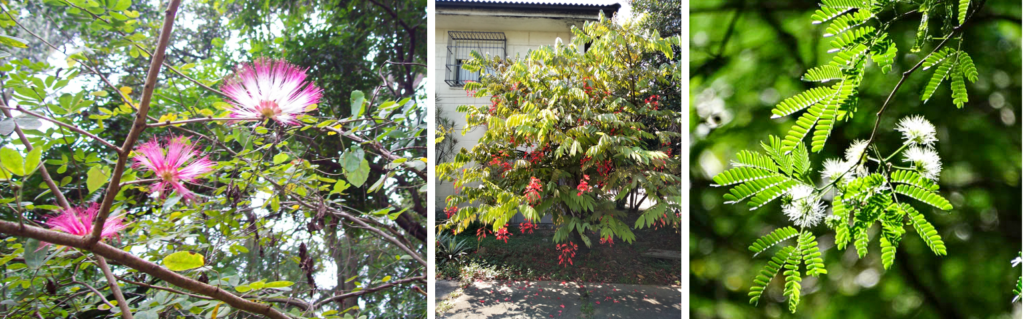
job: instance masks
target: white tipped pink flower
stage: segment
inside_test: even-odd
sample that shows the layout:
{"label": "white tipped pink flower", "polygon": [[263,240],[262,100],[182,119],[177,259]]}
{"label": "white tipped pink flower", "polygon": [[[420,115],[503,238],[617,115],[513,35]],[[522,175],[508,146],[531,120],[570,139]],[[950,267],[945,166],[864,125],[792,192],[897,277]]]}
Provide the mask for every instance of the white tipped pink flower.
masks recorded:
{"label": "white tipped pink flower", "polygon": [[160,181],[151,186],[151,192],[160,192],[162,198],[167,195],[166,191],[174,190],[186,199],[191,199],[194,195],[184,187],[184,183],[193,181],[200,175],[211,171],[215,163],[204,157],[192,160],[199,155],[187,137],[180,136],[167,139],[166,151],[157,140],[152,140],[139,146],[136,150],[139,154],[133,158],[136,162],[135,167],[143,167],[147,170],[152,171]]}
{"label": "white tipped pink flower", "polygon": [[272,119],[284,124],[298,125],[297,117],[306,112],[309,107],[319,103],[323,91],[313,83],[306,81],[305,70],[284,61],[259,58],[252,64],[243,64],[237,68],[234,75],[228,79],[221,89],[229,98],[231,117],[242,119],[251,119],[255,118]]}
{"label": "white tipped pink flower", "polygon": [[[66,210],[62,210],[61,214],[51,217],[45,222],[52,230],[56,230],[70,234],[80,236],[85,236],[91,234],[93,226],[94,220],[98,214],[99,204],[93,203],[87,208],[77,208],[73,207]],[[128,227],[123,222],[122,216],[111,216],[104,221],[100,237],[102,239],[113,237],[118,237],[118,232]],[[49,245],[49,243],[44,243],[44,245]]]}

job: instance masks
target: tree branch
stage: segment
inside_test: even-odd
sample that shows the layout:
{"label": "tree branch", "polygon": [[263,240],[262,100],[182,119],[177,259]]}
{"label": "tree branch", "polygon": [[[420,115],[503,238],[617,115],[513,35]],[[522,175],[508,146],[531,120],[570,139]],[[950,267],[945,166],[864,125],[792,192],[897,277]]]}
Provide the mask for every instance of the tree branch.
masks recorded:
{"label": "tree branch", "polygon": [[154,263],[145,260],[102,242],[88,243],[86,238],[64,233],[27,225],[19,225],[18,223],[0,220],[0,232],[18,236],[28,237],[55,244],[82,249],[129,267],[153,276],[174,285],[221,301],[237,309],[252,313],[266,316],[275,319],[290,319],[289,317],[268,305],[247,300],[216,287],[198,281],[171,271]]}
{"label": "tree branch", "polygon": [[157,83],[161,65],[165,57],[165,52],[173,29],[175,17],[181,0],[171,0],[164,14],[163,27],[160,34],[157,47],[152,57],[143,92],[138,108],[134,122],[125,140],[120,149],[117,163],[115,165],[108,188],[100,207],[98,216],[94,221],[92,234],[87,237],[87,243],[91,244],[98,243],[105,222],[108,216],[115,197],[120,189],[120,179],[129,158],[128,156],[141,134],[147,127],[147,117],[153,92]]}
{"label": "tree branch", "polygon": [[128,305],[124,298],[116,279],[113,275],[108,264],[104,258],[100,256],[96,257],[98,264],[105,276],[112,292],[118,304],[118,307],[121,309],[122,319],[132,319],[134,318]]}

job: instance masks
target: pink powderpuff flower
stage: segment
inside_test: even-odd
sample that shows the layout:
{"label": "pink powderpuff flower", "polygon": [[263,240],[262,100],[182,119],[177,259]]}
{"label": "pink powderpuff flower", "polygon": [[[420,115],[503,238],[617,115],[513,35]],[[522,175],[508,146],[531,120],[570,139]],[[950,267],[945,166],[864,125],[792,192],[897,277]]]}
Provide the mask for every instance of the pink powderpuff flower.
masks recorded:
{"label": "pink powderpuff flower", "polygon": [[306,81],[306,70],[285,61],[259,58],[252,64],[243,64],[236,69],[234,75],[227,79],[221,89],[229,98],[228,103],[233,106],[229,110],[232,118],[249,119],[257,118],[272,119],[283,124],[298,125],[297,117],[306,112],[308,107],[313,106],[312,111],[322,96],[322,89],[311,82]]}
{"label": "pink powderpuff flower", "polygon": [[[95,218],[98,214],[100,204],[94,203],[87,208],[78,208],[72,207],[66,210],[62,210],[61,214],[49,217],[45,223],[53,230],[59,231],[78,236],[86,236],[92,233]],[[112,237],[119,237],[118,232],[128,227],[123,222],[123,216],[110,216],[104,222],[100,236],[101,240]],[[40,248],[51,244],[44,242]]]}
{"label": "pink powderpuff flower", "polygon": [[186,136],[167,138],[166,151],[157,140],[152,140],[139,146],[136,150],[139,154],[133,158],[136,162],[135,167],[142,167],[154,173],[155,177],[162,180],[151,186],[151,192],[159,192],[162,198],[167,195],[165,189],[169,190],[173,189],[187,200],[193,198],[194,194],[184,187],[184,183],[193,181],[200,175],[213,170],[214,162],[204,157],[194,160],[190,160],[198,156],[195,147]]}

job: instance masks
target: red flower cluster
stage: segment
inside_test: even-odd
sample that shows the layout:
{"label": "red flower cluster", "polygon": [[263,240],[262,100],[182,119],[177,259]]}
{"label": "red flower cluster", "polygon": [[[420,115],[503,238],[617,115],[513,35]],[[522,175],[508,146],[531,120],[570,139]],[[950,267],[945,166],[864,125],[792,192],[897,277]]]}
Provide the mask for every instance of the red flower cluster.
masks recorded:
{"label": "red flower cluster", "polygon": [[560,251],[559,260],[559,265],[572,265],[572,260],[571,258],[575,257],[575,253],[578,247],[575,243],[570,242],[565,244],[557,244],[556,249]]}
{"label": "red flower cluster", "polygon": [[528,202],[532,206],[534,202],[541,199],[539,192],[541,189],[540,180],[535,177],[531,177],[531,180],[524,193]]}
{"label": "red flower cluster", "polygon": [[577,187],[578,192],[578,196],[582,196],[583,192],[587,192],[591,190],[591,186],[588,183],[589,179],[589,175],[584,175],[584,179],[581,179],[579,184]]}
{"label": "red flower cluster", "polygon": [[446,213],[446,218],[448,218],[450,219],[452,215],[458,211],[458,208],[454,206],[450,206],[452,207],[447,207],[444,211],[445,215]]}
{"label": "red flower cluster", "polygon": [[489,231],[485,228],[481,228],[477,230],[477,235],[478,241],[480,241],[486,238]]}
{"label": "red flower cluster", "polygon": [[505,160],[506,157],[508,157],[505,151],[499,151],[498,154],[494,154],[488,164],[492,166],[500,166],[502,173],[512,169],[512,164]]}
{"label": "red flower cluster", "polygon": [[496,95],[491,97],[491,101],[492,103],[490,107],[489,108],[489,113],[493,115],[494,113],[495,115],[496,111],[500,98]]}
{"label": "red flower cluster", "polygon": [[529,221],[525,223],[520,223],[520,226],[519,226],[521,233],[525,234],[528,231],[531,235],[533,232],[533,230],[537,228],[537,225]]}
{"label": "red flower cluster", "polygon": [[545,144],[545,147],[535,151],[526,153],[526,157],[531,163],[535,165],[540,163],[546,154],[549,150],[550,146]]}
{"label": "red flower cluster", "polygon": [[613,237],[610,235],[606,237],[602,237],[600,240],[600,244],[605,244],[606,242],[609,246],[613,246]]}
{"label": "red flower cluster", "polygon": [[609,159],[602,162],[599,162],[597,165],[599,175],[603,177],[607,176],[612,170],[613,169],[612,160]]}
{"label": "red flower cluster", "polygon": [[654,110],[658,110],[658,104],[659,96],[657,95],[653,95],[646,99],[645,98],[645,103],[652,105]]}
{"label": "red flower cluster", "polygon": [[508,237],[509,239],[510,234],[507,230],[507,225],[497,231],[495,235],[497,240],[503,240],[506,244],[507,242]]}

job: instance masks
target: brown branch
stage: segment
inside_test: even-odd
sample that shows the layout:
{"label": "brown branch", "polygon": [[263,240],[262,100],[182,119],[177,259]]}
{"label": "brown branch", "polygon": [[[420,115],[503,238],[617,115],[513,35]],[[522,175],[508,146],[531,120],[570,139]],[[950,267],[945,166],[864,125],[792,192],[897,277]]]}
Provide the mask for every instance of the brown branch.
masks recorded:
{"label": "brown branch", "polygon": [[122,146],[106,193],[100,207],[98,216],[94,222],[92,234],[87,237],[87,243],[91,244],[98,243],[105,222],[115,198],[120,189],[120,179],[128,160],[128,155],[141,134],[146,128],[146,121],[153,92],[157,83],[161,65],[165,57],[165,52],[173,29],[174,21],[181,0],[172,0],[164,12],[164,19],[155,54],[151,55],[151,61],[142,96],[134,122]]}
{"label": "brown branch", "polygon": [[28,237],[55,244],[82,249],[150,275],[176,286],[219,300],[239,310],[262,315],[275,319],[289,319],[287,316],[268,305],[250,301],[211,285],[206,284],[171,271],[154,263],[147,261],[122,250],[100,242],[89,244],[85,238],[64,233],[27,225],[19,225],[18,223],[0,220],[0,232],[18,236]]}
{"label": "brown branch", "polygon": [[108,264],[104,258],[100,256],[96,257],[98,264],[105,276],[112,292],[118,304],[118,307],[121,309],[122,319],[132,319],[134,318],[128,305],[117,283],[116,279],[113,275]]}

